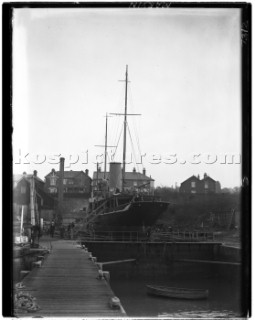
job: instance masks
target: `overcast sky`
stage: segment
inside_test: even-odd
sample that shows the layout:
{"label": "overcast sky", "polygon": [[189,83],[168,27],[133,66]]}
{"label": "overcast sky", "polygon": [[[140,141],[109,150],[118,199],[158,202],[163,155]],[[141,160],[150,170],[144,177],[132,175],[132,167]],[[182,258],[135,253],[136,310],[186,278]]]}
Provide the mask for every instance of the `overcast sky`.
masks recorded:
{"label": "overcast sky", "polygon": [[[129,71],[128,112],[142,115],[128,118],[133,144],[128,137],[127,155],[129,161],[132,144],[137,145],[134,158],[138,160],[138,149],[145,155],[139,169],[146,168],[146,173],[154,178],[156,186],[169,186],[179,184],[192,175],[207,173],[214,179],[220,181],[223,187],[233,187],[241,184],[241,166],[238,162],[238,157],[241,153],[241,57],[240,9],[81,9],[74,9],[15,9],[13,23],[13,137],[14,173],[38,171],[38,175],[42,178],[53,168],[58,169],[58,164],[52,164],[51,156],[60,154],[66,158],[66,166],[70,162],[78,162],[65,169],[95,171],[95,155],[103,153],[103,149],[94,145],[104,145],[106,112],[124,112],[124,82],[118,82],[125,78],[126,64]],[[108,145],[116,145],[122,127],[123,117],[108,118]],[[233,164],[223,164],[223,154],[237,155]],[[117,151],[121,152],[123,140],[121,135]],[[126,171],[131,171],[135,164],[129,164]],[[166,158],[175,154],[176,163],[172,160]],[[208,162],[207,153],[212,156]],[[39,165],[32,162],[44,162]],[[37,153],[41,157],[36,160]],[[23,163],[27,159],[30,164]]]}

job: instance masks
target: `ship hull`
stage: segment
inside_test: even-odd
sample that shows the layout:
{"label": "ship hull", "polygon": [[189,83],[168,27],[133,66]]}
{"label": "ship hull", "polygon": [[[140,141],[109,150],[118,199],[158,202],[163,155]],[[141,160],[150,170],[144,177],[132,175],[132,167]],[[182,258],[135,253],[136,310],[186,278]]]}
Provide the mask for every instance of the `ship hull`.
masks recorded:
{"label": "ship hull", "polygon": [[160,216],[168,207],[169,203],[168,202],[154,201],[135,201],[137,202],[132,202],[126,205],[123,209],[119,210],[117,207],[114,211],[101,214],[98,215],[95,221],[95,226],[102,227],[106,227],[110,226],[116,230],[120,227],[137,227],[152,226]]}

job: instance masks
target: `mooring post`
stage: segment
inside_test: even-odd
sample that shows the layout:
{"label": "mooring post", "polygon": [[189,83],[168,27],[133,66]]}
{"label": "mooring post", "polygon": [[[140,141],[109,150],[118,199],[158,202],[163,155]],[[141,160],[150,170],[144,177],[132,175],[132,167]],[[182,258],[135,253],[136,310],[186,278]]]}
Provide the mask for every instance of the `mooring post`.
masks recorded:
{"label": "mooring post", "polygon": [[97,265],[99,270],[103,271],[103,264],[101,263],[96,263],[96,265]]}
{"label": "mooring post", "polygon": [[20,273],[20,278],[21,280],[31,272],[27,270],[21,270]]}
{"label": "mooring post", "polygon": [[103,276],[108,283],[110,282],[110,272],[108,271],[102,271],[103,275]]}

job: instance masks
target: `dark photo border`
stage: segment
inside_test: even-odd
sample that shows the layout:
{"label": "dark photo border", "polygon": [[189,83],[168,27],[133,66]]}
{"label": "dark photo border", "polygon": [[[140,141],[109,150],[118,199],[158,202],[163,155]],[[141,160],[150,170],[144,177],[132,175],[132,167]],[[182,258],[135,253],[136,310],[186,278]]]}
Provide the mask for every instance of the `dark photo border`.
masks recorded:
{"label": "dark photo border", "polygon": [[2,92],[3,96],[2,109],[2,174],[3,178],[2,183],[2,287],[2,315],[5,317],[13,317],[12,281],[13,237],[12,233],[13,219],[12,211],[13,193],[13,186],[12,179],[13,173],[12,162],[13,158],[12,149],[12,60],[12,26],[13,10],[17,8],[124,8],[178,8],[240,8],[242,11],[242,119],[242,242],[243,246],[242,255],[242,311],[243,317],[251,317],[251,202],[251,175],[252,171],[251,166],[251,153],[252,149],[251,128],[251,68],[252,64],[251,57],[251,4],[243,2],[224,2],[220,3],[210,2],[205,3],[193,2],[98,2],[75,3],[73,2],[11,2],[2,4]]}

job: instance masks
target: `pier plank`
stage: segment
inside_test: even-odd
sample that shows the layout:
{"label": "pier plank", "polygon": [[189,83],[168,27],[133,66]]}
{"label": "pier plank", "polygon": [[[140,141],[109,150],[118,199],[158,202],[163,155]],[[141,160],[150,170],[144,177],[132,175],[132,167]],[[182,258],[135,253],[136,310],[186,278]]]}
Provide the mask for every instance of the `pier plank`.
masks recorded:
{"label": "pier plank", "polygon": [[109,303],[114,294],[108,283],[103,279],[98,281],[98,266],[89,259],[89,254],[77,246],[73,241],[67,240],[59,240],[52,242],[52,251],[46,258],[43,263],[42,267],[33,269],[23,280],[26,292],[31,291],[31,295],[36,298],[36,301],[41,309],[33,313],[25,313],[17,311],[17,316],[22,317],[32,316],[53,317],[66,316],[85,317],[122,317],[126,316],[124,309],[111,309]]}

